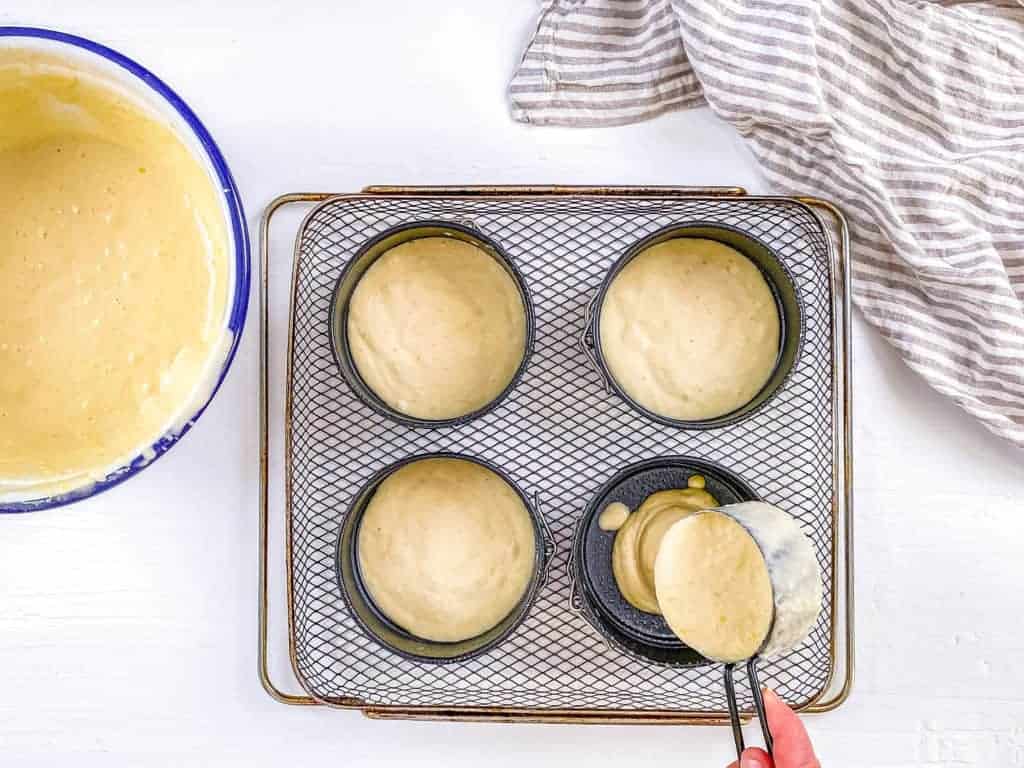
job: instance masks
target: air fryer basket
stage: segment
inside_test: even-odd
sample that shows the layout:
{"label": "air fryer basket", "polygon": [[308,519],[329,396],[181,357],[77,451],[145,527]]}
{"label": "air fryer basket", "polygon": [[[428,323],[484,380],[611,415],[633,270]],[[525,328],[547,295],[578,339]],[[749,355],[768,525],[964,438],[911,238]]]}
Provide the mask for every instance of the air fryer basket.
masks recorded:
{"label": "air fryer basket", "polygon": [[[284,431],[285,521],[291,660],[306,696],[286,695],[271,681],[267,666],[267,462],[263,463],[261,646],[261,681],[279,701],[359,708],[373,716],[573,722],[730,722],[719,668],[662,666],[611,647],[583,616],[569,608],[572,586],[567,560],[576,523],[602,481],[630,464],[656,456],[685,455],[720,464],[747,482],[763,499],[791,510],[811,537],[826,584],[822,615],[799,651],[761,665],[762,678],[791,704],[818,712],[837,707],[848,695],[852,669],[852,588],[849,473],[848,278],[845,268],[846,234],[841,215],[827,203],[811,199],[746,197],[741,190],[638,188],[378,188],[354,195],[290,195],[273,202],[263,223],[264,297],[270,213],[294,202],[317,202],[298,230],[292,286]],[[337,532],[350,502],[374,471],[404,457],[440,451],[467,453],[499,464],[517,484],[536,494],[557,545],[549,576],[523,623],[493,652],[451,664],[429,665],[397,655],[366,636],[347,607],[334,575]],[[800,355],[784,386],[765,405],[735,423],[708,430],[679,429],[651,421],[608,393],[578,344],[587,306],[613,262],[634,243],[679,222],[705,222],[739,229],[769,246],[792,277],[802,308]],[[398,225],[426,220],[469,221],[500,245],[528,282],[535,306],[536,337],[528,369],[500,406],[467,424],[424,430],[394,421],[366,405],[339,374],[326,329],[334,287],[341,270],[370,238]],[[736,679],[740,707],[752,708],[754,698],[746,682]],[[264,323],[264,382],[269,343]],[[838,225],[838,237],[825,227],[826,217]],[[267,446],[267,418],[261,433]]]}

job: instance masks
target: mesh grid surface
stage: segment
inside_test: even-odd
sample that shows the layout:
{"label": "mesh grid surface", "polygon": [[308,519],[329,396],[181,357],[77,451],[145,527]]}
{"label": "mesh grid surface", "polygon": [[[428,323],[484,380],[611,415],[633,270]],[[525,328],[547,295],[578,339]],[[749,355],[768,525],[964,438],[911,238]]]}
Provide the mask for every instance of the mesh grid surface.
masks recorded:
{"label": "mesh grid surface", "polygon": [[[738,473],[768,501],[778,503],[798,517],[813,540],[825,580],[823,610],[808,640],[791,654],[761,666],[762,680],[791,702],[802,703],[823,691],[830,676],[833,452],[833,351],[827,239],[817,219],[796,202],[731,199],[480,198],[476,199],[371,198],[330,201],[313,213],[300,233],[293,312],[291,441],[291,520],[294,646],[298,672],[311,694],[325,700],[353,697],[373,706],[473,706],[631,710],[725,711],[721,667],[669,668],[637,660],[609,647],[584,617],[570,607],[571,585],[566,566],[575,524],[592,494],[616,471],[635,461],[672,453],[713,459]],[[372,473],[402,456],[438,450],[460,451],[491,460],[508,472],[529,495],[536,493],[558,547],[547,580],[524,623],[495,650],[470,661],[440,666],[404,660],[365,636],[349,614],[335,579],[335,540],[349,500]],[[783,390],[764,408],[737,425],[708,431],[683,431],[649,422],[607,391],[578,345],[586,305],[614,260],[639,239],[668,224],[715,223],[734,225],[771,246],[794,277],[804,311],[801,355]],[[395,424],[364,406],[341,378],[331,353],[327,319],[334,284],[344,264],[367,239],[394,225],[425,219],[468,220],[503,247],[521,269],[532,293],[537,322],[535,347],[523,380],[498,409],[466,425],[440,429],[415,429]],[[736,674],[740,706],[750,705],[750,690]]]}

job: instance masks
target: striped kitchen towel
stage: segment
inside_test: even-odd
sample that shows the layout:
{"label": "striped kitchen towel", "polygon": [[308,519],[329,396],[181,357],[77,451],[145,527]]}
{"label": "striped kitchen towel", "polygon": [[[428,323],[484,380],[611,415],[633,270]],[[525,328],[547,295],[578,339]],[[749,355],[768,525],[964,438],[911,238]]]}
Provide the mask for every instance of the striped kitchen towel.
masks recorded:
{"label": "striped kitchen towel", "polygon": [[813,194],[836,200],[852,224],[854,299],[864,314],[926,380],[998,434],[1024,447],[1024,3],[1006,0],[953,3],[904,0],[550,0],[544,4],[538,28],[510,85],[513,116],[525,123],[604,127],[643,120],[667,111],[705,103],[745,137],[771,183],[781,192]]}

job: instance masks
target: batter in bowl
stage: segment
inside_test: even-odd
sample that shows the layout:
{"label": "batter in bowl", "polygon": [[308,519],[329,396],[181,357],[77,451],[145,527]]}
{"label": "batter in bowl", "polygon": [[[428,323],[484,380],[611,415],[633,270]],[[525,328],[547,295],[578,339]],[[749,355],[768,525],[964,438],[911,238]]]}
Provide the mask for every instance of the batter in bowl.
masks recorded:
{"label": "batter in bowl", "polygon": [[470,243],[450,237],[426,237],[407,241],[388,250],[372,264],[357,284],[350,301],[347,331],[353,359],[362,379],[388,406],[407,416],[427,420],[440,420],[464,416],[485,406],[499,396],[511,382],[526,353],[526,310],[515,280],[490,254]]}
{"label": "batter in bowl", "polygon": [[228,238],[218,191],[204,168],[165,121],[113,84],[50,55],[0,47],[0,498],[32,498],[89,484],[139,454],[180,420],[199,392],[209,393],[208,372],[224,358],[231,340],[224,324],[229,283]]}
{"label": "batter in bowl", "polygon": [[734,249],[714,240],[680,237],[649,247],[627,263],[611,282],[602,303],[599,328],[602,354],[612,377],[632,399],[654,414],[677,420],[702,420],[726,415],[750,402],[768,381],[775,367],[780,349],[781,322],[778,309],[769,285],[754,263]]}
{"label": "batter in bowl", "polygon": [[454,458],[428,458],[409,463],[388,476],[377,489],[364,512],[357,537],[357,555],[363,583],[377,608],[394,623],[419,638],[441,642],[454,642],[476,637],[500,623],[515,609],[527,591],[535,567],[536,541],[531,515],[517,492],[502,477],[475,462]]}

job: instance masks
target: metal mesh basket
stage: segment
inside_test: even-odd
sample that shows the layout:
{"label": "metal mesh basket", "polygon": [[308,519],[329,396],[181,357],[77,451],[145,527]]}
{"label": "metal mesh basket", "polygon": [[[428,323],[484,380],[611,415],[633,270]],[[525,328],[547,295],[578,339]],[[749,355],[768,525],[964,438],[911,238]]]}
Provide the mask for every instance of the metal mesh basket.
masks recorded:
{"label": "metal mesh basket", "polygon": [[[826,584],[823,610],[807,641],[790,655],[762,666],[763,679],[790,702],[803,706],[819,698],[830,685],[836,657],[835,594],[845,421],[836,374],[840,362],[834,313],[834,250],[821,217],[809,206],[793,199],[710,196],[564,194],[460,196],[389,194],[334,197],[320,204],[305,220],[296,242],[286,423],[287,523],[292,662],[302,686],[319,702],[412,714],[459,716],[460,710],[572,719],[572,712],[606,713],[614,721],[659,714],[726,715],[726,701],[719,667],[680,669],[645,662],[613,650],[571,603],[572,586],[567,561],[576,522],[595,490],[622,466],[659,455],[684,454],[714,460],[742,476],[765,500],[779,504],[799,518],[814,544]],[[538,500],[558,547],[546,581],[524,623],[493,652],[459,664],[431,667],[399,657],[363,634],[347,609],[335,581],[335,539],[348,501],[372,472],[409,454],[442,450],[468,453],[497,463]],[[578,344],[587,304],[613,261],[636,241],[667,225],[691,221],[732,224],[769,245],[792,273],[803,307],[802,352],[783,390],[764,408],[733,426],[709,431],[685,431],[646,420],[609,392]],[[525,276],[534,297],[537,327],[533,357],[520,384],[497,409],[461,427],[426,430],[398,425],[365,406],[343,381],[331,353],[327,318],[334,284],[343,266],[368,238],[394,225],[425,219],[467,220],[503,247]],[[741,686],[738,698],[749,706],[750,690]]]}

